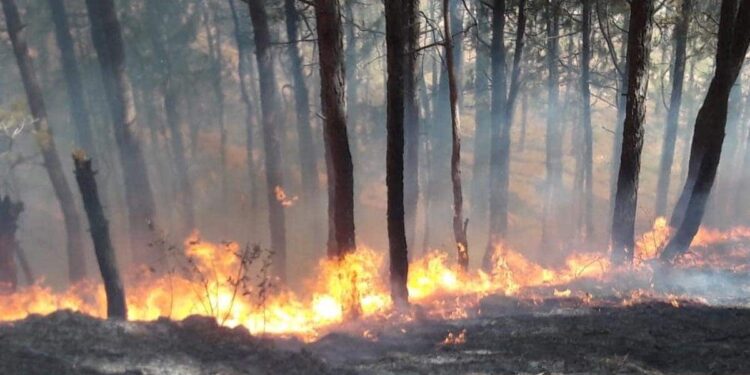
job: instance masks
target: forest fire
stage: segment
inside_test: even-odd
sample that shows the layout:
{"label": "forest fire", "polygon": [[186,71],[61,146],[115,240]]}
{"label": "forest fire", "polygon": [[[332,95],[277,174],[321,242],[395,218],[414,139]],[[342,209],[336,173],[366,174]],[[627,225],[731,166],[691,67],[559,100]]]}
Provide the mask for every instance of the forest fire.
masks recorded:
{"label": "forest fire", "polygon": [[[258,249],[243,249],[236,243],[216,244],[202,241],[195,234],[185,242],[184,264],[172,267],[172,271],[161,275],[129,275],[127,283],[129,318],[133,320],[152,320],[162,317],[181,319],[194,314],[214,317],[220,325],[243,326],[253,333],[291,335],[311,341],[333,326],[351,318],[383,320],[389,318],[410,320],[415,317],[409,312],[395,314],[386,282],[383,256],[375,250],[362,247],[338,261],[326,259],[320,262],[314,278],[307,284],[306,291],[298,294],[274,284],[261,265],[253,264],[264,260]],[[658,218],[651,231],[642,235],[638,242],[637,255],[639,261],[632,269],[615,271],[603,254],[573,253],[560,268],[546,268],[531,261],[518,252],[505,247],[498,247],[494,253],[492,269],[463,272],[444,252],[434,251],[413,262],[409,275],[408,286],[411,301],[420,306],[428,317],[447,319],[466,318],[482,297],[492,294],[524,297],[528,296],[566,298],[578,295],[587,303],[591,303],[591,297],[569,285],[574,280],[587,279],[604,284],[619,272],[650,273],[649,261],[657,257],[668,233],[664,219]],[[0,315],[6,321],[21,319],[30,314],[47,314],[60,309],[70,309],[101,317],[105,317],[106,303],[103,286],[90,280],[78,284],[61,293],[57,293],[39,283],[5,296]],[[737,227],[728,231],[702,230],[696,238],[696,252],[686,256],[688,260],[679,263],[684,266],[725,267],[723,262],[713,263],[719,256],[713,257],[699,248],[724,243],[740,243],[750,240],[750,228]],[[660,298],[679,308],[679,296],[647,290],[635,290],[623,297],[622,305],[627,306],[647,298]],[[749,256],[747,247],[730,250],[736,258]],[[553,287],[545,294],[537,295],[534,287]]]}

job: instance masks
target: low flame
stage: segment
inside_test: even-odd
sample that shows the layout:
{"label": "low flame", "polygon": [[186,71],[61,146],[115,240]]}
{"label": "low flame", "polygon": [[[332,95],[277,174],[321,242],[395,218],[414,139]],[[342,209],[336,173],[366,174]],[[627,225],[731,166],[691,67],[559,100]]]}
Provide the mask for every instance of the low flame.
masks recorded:
{"label": "low flame", "polygon": [[[214,316],[220,324],[228,326],[243,326],[255,334],[295,335],[306,340],[313,340],[332,326],[352,318],[386,318],[394,316],[386,275],[386,261],[381,253],[363,246],[339,260],[322,260],[304,292],[298,293],[282,288],[274,288],[272,279],[247,262],[248,251],[235,243],[213,244],[192,236],[185,243],[185,268],[159,275],[132,274],[126,277],[126,292],[130,320],[152,320],[163,316],[179,320],[195,314]],[[572,292],[568,283],[580,279],[603,279],[617,272],[602,253],[574,253],[559,268],[545,268],[506,246],[499,245],[494,249],[489,270],[464,271],[443,252],[433,251],[411,263],[408,280],[409,300],[423,307],[422,311],[429,317],[452,319],[464,318],[475,312],[481,297],[491,294],[512,296],[534,287],[549,287],[551,295],[560,297],[580,296],[585,304],[593,298],[587,292]],[[86,280],[58,293],[40,283],[1,297],[0,321],[19,320],[31,314],[47,314],[60,309],[70,309],[100,317],[106,316],[106,300],[102,284]],[[658,219],[650,232],[643,235],[637,244],[635,269],[647,269],[644,261],[657,257],[670,235],[665,219]],[[696,238],[695,245],[703,248],[721,241],[750,241],[750,228],[737,228],[726,232],[701,229]],[[688,265],[699,265],[709,261],[728,262],[710,251],[686,257]],[[648,297],[649,291],[636,291],[622,299],[623,305],[631,304]],[[445,344],[465,343],[465,331],[446,338]],[[680,307],[679,298],[666,296],[675,307]],[[364,338],[377,340],[377,335],[365,330]],[[737,248],[735,256],[749,255]]]}

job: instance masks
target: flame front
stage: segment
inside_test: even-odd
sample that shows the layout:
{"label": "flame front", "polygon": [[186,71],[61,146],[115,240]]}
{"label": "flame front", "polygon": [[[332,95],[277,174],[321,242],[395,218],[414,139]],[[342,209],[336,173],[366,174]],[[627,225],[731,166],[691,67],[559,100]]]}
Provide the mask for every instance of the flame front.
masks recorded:
{"label": "flame front", "polygon": [[[253,333],[290,334],[311,341],[331,326],[352,318],[391,317],[392,307],[385,271],[385,259],[381,253],[363,246],[339,260],[322,260],[302,294],[275,287],[259,271],[248,266],[243,257],[246,251],[235,243],[214,244],[191,237],[184,245],[188,268],[157,275],[132,274],[126,278],[129,318],[135,320],[152,320],[163,316],[179,320],[195,314],[214,316],[221,325],[243,326]],[[495,248],[490,269],[465,272],[442,252],[434,251],[411,263],[408,280],[409,300],[423,307],[428,316],[452,319],[466,317],[470,308],[475,307],[481,297],[491,294],[516,295],[528,288],[539,286],[553,286],[549,296],[568,297],[574,293],[565,285],[577,279],[603,279],[616,272],[602,253],[576,253],[567,258],[563,266],[553,269],[536,264],[512,249],[500,245]],[[58,294],[40,283],[1,297],[0,320],[7,321],[21,319],[31,314],[46,314],[61,309],[71,309],[99,317],[106,316],[106,300],[103,287],[97,282],[85,281]],[[651,231],[643,235],[637,244],[635,269],[646,269],[645,261],[657,257],[670,234],[665,220],[659,218]],[[697,246],[706,247],[719,241],[750,239],[750,228],[737,228],[727,232],[701,230],[696,238]],[[687,258],[694,265],[700,262],[717,261],[720,257],[709,252]],[[624,299],[625,305],[641,298],[641,293]],[[737,257],[747,253],[737,250]]]}

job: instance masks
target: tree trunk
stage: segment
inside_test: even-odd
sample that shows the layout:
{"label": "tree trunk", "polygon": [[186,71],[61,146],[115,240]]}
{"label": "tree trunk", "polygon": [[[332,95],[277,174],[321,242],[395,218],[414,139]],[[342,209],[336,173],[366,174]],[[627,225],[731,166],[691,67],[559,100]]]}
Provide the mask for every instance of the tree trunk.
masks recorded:
{"label": "tree trunk", "polygon": [[179,217],[184,220],[179,236],[185,236],[195,228],[193,201],[192,186],[188,174],[188,165],[185,158],[186,154],[182,132],[182,119],[178,109],[179,99],[179,91],[172,72],[172,62],[168,44],[164,39],[165,33],[159,20],[160,14],[163,14],[163,9],[158,8],[161,3],[153,2],[146,2],[149,31],[152,47],[154,51],[161,80],[160,84],[163,95],[163,100],[166,122],[170,132],[170,137],[172,156],[174,163],[174,171],[176,179],[175,200],[179,208]]}
{"label": "tree trunk", "polygon": [[559,73],[558,69],[559,47],[559,24],[560,4],[559,0],[548,0],[546,7],[546,62],[548,74],[547,81],[548,102],[547,107],[546,132],[546,157],[545,164],[546,172],[545,191],[546,189],[542,223],[542,248],[549,252],[554,246],[557,239],[554,228],[559,210],[559,201],[562,184],[562,140],[563,132],[562,123],[559,118],[558,104],[559,92]]}
{"label": "tree trunk", "polygon": [[506,82],[506,51],[504,43],[505,13],[506,5],[505,0],[494,0],[492,10],[491,72],[492,79],[491,104],[491,118],[493,122],[490,135],[491,149],[490,162],[489,201],[489,234],[487,246],[483,260],[483,265],[486,269],[490,264],[491,258],[495,247],[501,244],[507,230],[507,215],[504,219],[503,211],[507,213],[507,202],[500,196],[502,181],[500,174],[502,166],[502,148],[501,137],[506,119],[505,115],[507,102],[506,93],[507,89]]}
{"label": "tree trunk", "polygon": [[341,258],[348,253],[355,250],[354,199],[353,167],[347,133],[345,98],[345,69],[341,15],[339,0],[317,0],[315,9],[318,38],[318,46],[320,66],[321,94],[321,103],[324,119],[323,123],[327,157],[329,202],[328,204],[329,222],[332,227],[329,231],[328,256],[332,258]]}
{"label": "tree trunk", "polygon": [[404,76],[405,114],[404,126],[405,138],[404,193],[405,215],[408,245],[413,248],[415,236],[417,207],[419,195],[419,156],[420,140],[419,105],[417,95],[417,80],[418,72],[417,62],[419,54],[419,35],[420,31],[419,18],[419,0],[406,1],[404,12],[404,22],[406,22],[406,47],[407,52]]}
{"label": "tree trunk", "polygon": [[71,283],[82,280],[86,274],[85,261],[80,219],[75,203],[73,195],[64,174],[62,164],[57,153],[55,141],[47,120],[47,114],[41,88],[37,79],[25,37],[25,28],[21,21],[15,0],[1,0],[8,31],[25,90],[30,111],[34,119],[34,128],[36,139],[42,155],[43,164],[46,170],[62,212],[67,238],[67,248],[69,279]]}
{"label": "tree trunk", "polygon": [[716,69],[703,104],[696,118],[687,179],[671,219],[671,226],[678,228],[661,255],[663,261],[672,261],[687,250],[699,228],[710,192],[714,182],[722,150],[728,111],[728,103],[731,90],[740,72],[750,41],[750,0],[742,0],[737,11],[737,0],[722,0],[716,58]]}
{"label": "tree trunk", "polygon": [[682,0],[682,4],[679,19],[675,26],[674,33],[674,59],[671,77],[672,81],[672,88],[669,107],[668,111],[660,161],[656,200],[656,216],[664,216],[666,212],[671,174],[675,150],[675,146],[677,135],[685,72],[686,58],[687,36],[692,10],[692,0]]}
{"label": "tree trunk", "polygon": [[[219,136],[219,147],[221,183],[222,198],[224,201],[222,205],[225,206],[229,203],[227,200],[229,190],[229,179],[227,162],[228,144],[228,140],[225,119],[225,96],[222,84],[222,75],[223,61],[221,31],[219,27],[220,22],[215,19],[215,14],[213,22],[210,22],[211,14],[211,10],[208,5],[204,1],[204,26],[207,38],[211,62],[211,66],[210,70],[212,75],[211,86],[214,93],[215,99],[216,116],[218,124]],[[215,31],[211,31],[211,24],[215,26]]]}
{"label": "tree trunk", "polygon": [[394,302],[400,305],[408,304],[407,276],[408,272],[408,256],[405,230],[404,201],[404,119],[405,96],[403,88],[406,62],[408,58],[407,43],[407,25],[403,14],[403,10],[409,0],[387,0],[385,4],[387,59],[387,141],[386,164],[387,206],[387,222],[389,245],[391,296]]}
{"label": "tree trunk", "polygon": [[161,259],[163,254],[153,254],[149,245],[155,217],[154,201],[145,161],[141,147],[131,84],[125,69],[125,57],[120,25],[113,0],[85,0],[91,25],[91,33],[101,69],[105,91],[113,122],[115,139],[118,149],[123,172],[126,204],[128,208],[128,218],[130,229],[130,245],[136,262],[155,264]]}
{"label": "tree trunk", "polygon": [[464,222],[463,211],[463,198],[461,177],[460,154],[461,146],[460,133],[460,119],[458,111],[458,89],[456,81],[454,62],[452,37],[449,6],[450,0],[443,0],[443,10],[444,42],[446,62],[446,72],[448,76],[449,88],[449,97],[451,117],[452,141],[451,168],[451,177],[453,197],[453,220],[452,222],[455,242],[457,249],[457,261],[462,270],[468,270],[469,257],[468,256],[468,243],[466,233],[466,226],[467,222]]}
{"label": "tree trunk", "polygon": [[18,251],[19,247],[16,237],[19,216],[23,210],[23,203],[19,202],[12,202],[9,196],[3,196],[0,200],[0,294],[16,292],[17,282],[18,284],[16,266],[14,257]]}
{"label": "tree trunk", "polygon": [[271,249],[273,253],[273,271],[282,281],[286,281],[286,248],[285,215],[283,206],[276,196],[276,191],[283,188],[282,160],[279,129],[276,128],[282,123],[282,117],[279,112],[278,103],[279,103],[273,62],[270,51],[271,39],[267,16],[263,0],[248,0],[251,20],[253,26],[260,86],[263,138],[265,157],[266,181],[271,241]]}
{"label": "tree trunk", "polygon": [[632,0],[631,4],[627,52],[628,70],[628,78],[626,112],[623,130],[622,151],[616,192],[611,235],[612,261],[616,264],[631,263],[634,255],[634,235],[641,152],[643,144],[643,127],[646,111],[646,100],[648,81],[648,71],[650,63],[649,52],[653,6],[652,0]]}
{"label": "tree trunk", "polygon": [[[286,29],[288,41],[287,50],[291,66],[296,113],[299,148],[300,166],[304,196],[313,200],[319,189],[319,183],[314,140],[310,123],[310,114],[308,93],[303,70],[302,60],[298,47],[298,15],[294,0],[284,0],[285,7]],[[353,240],[353,226],[352,228],[352,242]]]}
{"label": "tree trunk", "polygon": [[593,134],[591,120],[590,65],[591,55],[591,30],[592,0],[582,0],[583,6],[582,21],[581,74],[580,78],[582,106],[583,144],[582,157],[583,166],[582,170],[583,174],[583,199],[584,203],[583,214],[583,235],[586,240],[591,240],[593,233],[593,199],[594,195],[593,188]]}
{"label": "tree trunk", "polygon": [[491,130],[489,81],[490,50],[483,37],[489,33],[489,7],[481,0],[477,0],[475,4],[477,24],[475,32],[476,55],[475,62],[474,93],[475,106],[474,161],[472,168],[471,199],[472,215],[479,218],[486,213],[488,179],[488,162],[490,158],[490,148],[491,142],[490,138]]}
{"label": "tree trunk", "polygon": [[251,206],[254,210],[257,206],[257,190],[256,168],[253,153],[253,144],[254,110],[249,90],[250,80],[250,68],[249,46],[250,42],[248,33],[242,33],[240,19],[236,7],[235,0],[230,0],[230,8],[232,15],[234,26],[235,40],[238,50],[238,73],[241,98],[245,108],[246,149],[246,165],[250,186],[249,193],[251,201]]}
{"label": "tree trunk", "polygon": [[70,31],[64,0],[48,0],[48,4],[51,10],[53,22],[55,26],[55,34],[58,47],[60,51],[61,62],[65,78],[71,116],[71,120],[74,125],[76,132],[77,140],[80,146],[92,154],[96,152],[93,134],[86,104],[83,86],[74,48],[74,43]]}
{"label": "tree trunk", "polygon": [[95,175],[91,165],[91,160],[82,152],[78,152],[73,155],[76,177],[90,226],[90,230],[96,256],[104,285],[107,301],[107,311],[109,319],[127,319],[127,308],[124,289],[117,266],[115,251],[110,238],[108,222],[106,218],[99,198]]}
{"label": "tree trunk", "polygon": [[353,6],[358,0],[344,0],[345,28],[345,34],[346,43],[345,47],[346,65],[346,90],[347,114],[350,132],[349,137],[351,141],[351,152],[355,161],[357,157],[357,147],[358,143],[356,138],[360,114],[358,96],[359,80],[357,77],[357,42]]}

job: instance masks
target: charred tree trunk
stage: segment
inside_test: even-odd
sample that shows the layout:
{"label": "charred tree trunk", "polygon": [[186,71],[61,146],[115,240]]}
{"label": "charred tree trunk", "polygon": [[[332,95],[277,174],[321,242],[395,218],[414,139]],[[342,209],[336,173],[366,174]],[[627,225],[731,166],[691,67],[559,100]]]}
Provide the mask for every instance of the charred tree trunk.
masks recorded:
{"label": "charred tree trunk", "polygon": [[161,27],[159,16],[164,10],[158,8],[161,3],[153,2],[146,2],[148,22],[152,47],[154,51],[161,80],[161,86],[166,122],[170,132],[171,149],[174,165],[174,171],[176,179],[175,200],[179,208],[179,216],[184,220],[180,236],[186,235],[195,228],[193,201],[192,186],[188,174],[188,165],[186,159],[186,149],[183,142],[182,125],[182,119],[178,109],[179,99],[179,91],[172,73],[173,68],[171,56],[168,50],[168,44],[164,39],[165,32]]}
{"label": "charred tree trunk", "polygon": [[403,10],[407,2],[415,0],[387,0],[385,4],[387,59],[387,134],[386,169],[387,201],[387,223],[389,242],[390,274],[391,292],[392,299],[400,306],[408,303],[407,278],[408,274],[408,255],[405,229],[404,194],[404,109],[405,105],[404,84],[404,75],[406,63],[408,58],[406,21],[404,17]]}
{"label": "charred tree trunk", "polygon": [[82,280],[86,274],[85,261],[80,219],[75,203],[73,195],[64,174],[62,164],[57,153],[54,137],[48,123],[46,109],[41,89],[35,73],[33,64],[26,41],[24,24],[22,24],[15,0],[2,0],[2,5],[9,34],[25,91],[29,108],[34,120],[34,128],[36,139],[42,155],[43,164],[46,170],[62,212],[67,238],[68,269],[70,282],[76,282]]}
{"label": "charred tree trunk", "polygon": [[715,178],[722,150],[728,113],[728,103],[731,90],[741,70],[750,41],[750,0],[741,0],[738,11],[737,0],[722,0],[716,58],[716,69],[703,104],[696,119],[690,155],[688,175],[677,205],[674,210],[670,224],[678,229],[660,256],[663,261],[672,261],[687,250],[699,228]]}
{"label": "charred tree trunk", "polygon": [[485,268],[489,267],[494,248],[501,244],[507,230],[507,215],[504,219],[503,212],[507,212],[507,202],[500,196],[502,181],[500,174],[502,166],[502,147],[501,138],[506,119],[505,115],[507,102],[506,93],[507,89],[506,82],[506,51],[504,43],[505,13],[506,0],[494,0],[493,5],[491,26],[492,30],[491,53],[491,72],[492,80],[491,103],[491,117],[493,123],[491,127],[490,138],[491,143],[489,193],[489,236],[487,246],[483,260],[483,264]]}
{"label": "charred tree trunk", "polygon": [[462,270],[468,270],[469,257],[468,254],[468,242],[466,232],[466,223],[463,216],[463,197],[461,177],[461,165],[460,152],[461,148],[460,131],[460,120],[458,110],[458,90],[455,73],[454,57],[452,52],[453,48],[449,7],[450,0],[443,0],[443,8],[444,42],[446,61],[446,72],[448,76],[449,88],[449,97],[451,117],[452,141],[451,168],[451,177],[453,197],[453,220],[452,222],[455,242],[457,249],[457,261]]}
{"label": "charred tree trunk", "polygon": [[109,319],[127,319],[127,309],[124,289],[118,269],[115,253],[109,233],[109,227],[99,198],[95,175],[91,165],[91,160],[82,152],[78,152],[73,155],[76,177],[90,226],[90,230],[96,256],[104,285],[107,301],[107,311]]}
{"label": "charred tree trunk", "polygon": [[611,243],[612,259],[615,264],[631,263],[634,255],[634,235],[641,153],[643,142],[643,127],[646,111],[646,97],[648,82],[648,71],[650,63],[649,52],[653,6],[652,0],[632,0],[631,4],[627,53],[628,69],[628,77],[626,115],[623,129],[622,152],[616,192],[611,235]]}
{"label": "charred tree trunk", "polygon": [[591,30],[592,0],[582,0],[583,9],[582,16],[582,35],[581,68],[580,84],[581,86],[583,141],[584,143],[582,153],[583,171],[583,193],[583,235],[586,240],[591,240],[593,233],[593,135],[591,120],[590,66],[591,56]]}
{"label": "charred tree trunk", "polygon": [[58,47],[60,51],[61,62],[65,78],[71,116],[71,120],[76,130],[76,134],[79,145],[90,153],[96,153],[93,134],[87,109],[82,81],[74,48],[74,43],[70,31],[64,0],[48,0],[48,4],[51,10],[53,22],[55,26],[55,34]]}
{"label": "charred tree trunk", "polygon": [[19,202],[12,202],[9,196],[4,196],[0,201],[0,293],[11,293],[15,291],[18,283],[17,278],[16,264],[14,258],[19,248],[16,238],[16,233],[18,225],[18,219],[23,209],[23,203]]}
{"label": "charred tree trunk", "polygon": [[359,106],[358,95],[359,81],[357,77],[357,42],[353,6],[357,0],[344,0],[345,28],[345,35],[346,43],[345,47],[346,65],[346,90],[347,114],[350,132],[349,137],[351,141],[351,151],[355,160],[357,156],[357,141],[356,137],[359,120]]}
{"label": "charred tree trunk", "polygon": [[682,0],[680,16],[674,30],[674,59],[671,77],[672,81],[672,88],[668,113],[666,121],[665,134],[663,139],[657,187],[656,204],[656,216],[662,216],[666,214],[669,189],[677,135],[685,72],[686,58],[687,36],[692,10],[692,0]]}
{"label": "charred tree trunk", "polygon": [[138,263],[156,263],[163,254],[150,254],[149,238],[155,217],[155,205],[144,157],[141,147],[131,84],[125,69],[125,57],[120,25],[113,0],[86,0],[93,42],[98,58],[107,99],[113,121],[115,139],[118,149],[123,172],[126,204],[128,208],[128,218],[130,229],[130,245],[133,250],[134,260]]}
{"label": "charred tree trunk", "polygon": [[520,90],[520,66],[524,45],[524,37],[526,21],[526,0],[518,1],[518,11],[516,27],[515,46],[508,92],[506,97],[506,73],[505,68],[506,52],[503,40],[505,5],[505,0],[495,2],[494,8],[500,10],[501,14],[493,13],[492,66],[493,82],[492,101],[492,115],[498,129],[491,137],[492,147],[490,178],[490,231],[488,243],[483,260],[483,266],[488,267],[495,247],[501,243],[507,233],[508,221],[511,143],[511,128],[513,123],[514,105]]}
{"label": "charred tree trunk", "polygon": [[546,157],[545,166],[546,170],[545,195],[542,223],[542,247],[543,251],[549,251],[557,239],[553,228],[556,224],[559,208],[558,202],[562,183],[562,147],[563,125],[559,118],[558,108],[559,94],[559,73],[558,68],[559,40],[559,26],[560,0],[548,0],[546,7],[546,62],[548,74],[547,79],[547,91],[548,95],[546,129]]}
{"label": "charred tree trunk", "polygon": [[266,181],[271,241],[271,249],[273,253],[273,269],[276,276],[280,277],[283,282],[286,278],[286,246],[285,215],[283,206],[276,196],[276,191],[283,188],[282,160],[279,129],[276,128],[283,122],[278,109],[279,102],[273,63],[270,51],[271,39],[266,10],[263,0],[246,0],[249,6],[251,21],[253,26],[256,51],[256,56],[260,85],[263,138],[265,157]]}
{"label": "charred tree trunk", "polygon": [[[300,166],[304,196],[310,199],[316,196],[319,189],[319,183],[315,148],[310,121],[310,114],[308,93],[303,70],[302,61],[298,47],[298,15],[294,0],[284,0],[285,7],[286,29],[288,41],[287,50],[291,66],[296,113]],[[352,228],[352,245],[353,243],[353,226]]]}
{"label": "charred tree trunk", "polygon": [[404,12],[404,22],[406,22],[406,47],[407,52],[404,76],[404,92],[405,98],[404,111],[405,154],[404,177],[404,193],[405,215],[407,235],[407,243],[413,248],[416,226],[416,218],[419,193],[419,174],[420,122],[419,105],[417,95],[417,62],[418,58],[420,25],[419,24],[419,0],[406,1]]}
{"label": "charred tree trunk", "polygon": [[315,9],[318,37],[321,89],[321,103],[324,120],[324,135],[328,164],[328,183],[329,201],[328,205],[329,223],[332,227],[329,231],[328,248],[328,256],[332,258],[341,258],[348,253],[355,250],[354,201],[354,188],[353,167],[347,133],[345,98],[345,69],[341,15],[339,0],[317,0]]}

